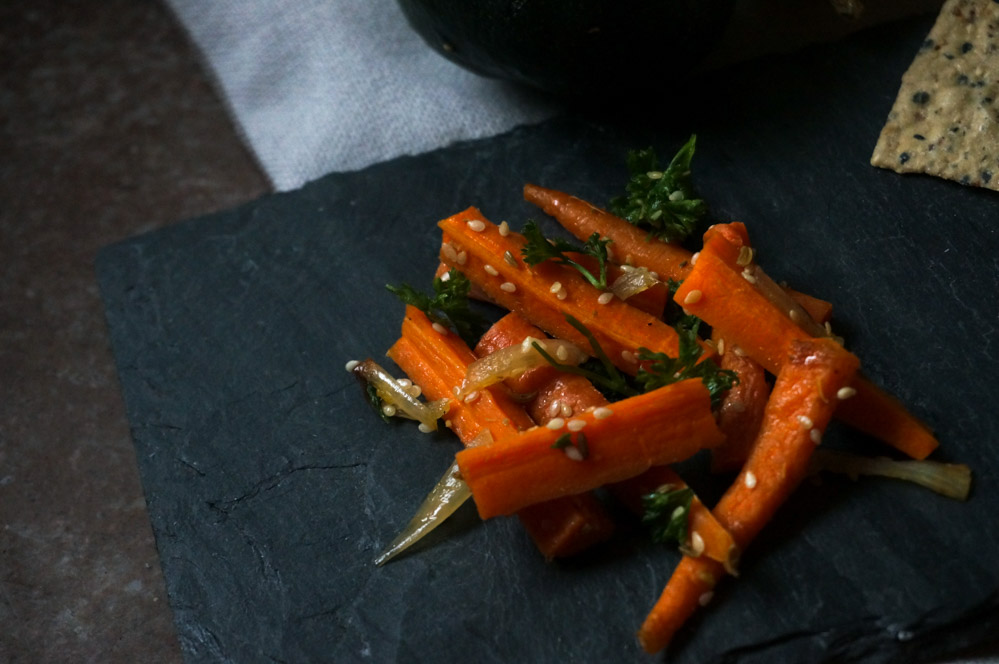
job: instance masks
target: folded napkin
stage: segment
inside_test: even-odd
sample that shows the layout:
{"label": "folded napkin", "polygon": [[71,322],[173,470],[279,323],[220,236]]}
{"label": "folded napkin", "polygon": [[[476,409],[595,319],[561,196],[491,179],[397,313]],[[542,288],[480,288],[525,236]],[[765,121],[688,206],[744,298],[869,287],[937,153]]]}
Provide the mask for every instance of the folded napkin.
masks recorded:
{"label": "folded napkin", "polygon": [[240,0],[166,0],[203,55],[240,131],[277,190],[290,190],[331,171],[350,171],[403,154],[416,154],[457,141],[495,135],[518,125],[542,121],[557,112],[552,101],[502,82],[480,78],[434,53],[408,25],[395,0],[257,0],[251,3]]}

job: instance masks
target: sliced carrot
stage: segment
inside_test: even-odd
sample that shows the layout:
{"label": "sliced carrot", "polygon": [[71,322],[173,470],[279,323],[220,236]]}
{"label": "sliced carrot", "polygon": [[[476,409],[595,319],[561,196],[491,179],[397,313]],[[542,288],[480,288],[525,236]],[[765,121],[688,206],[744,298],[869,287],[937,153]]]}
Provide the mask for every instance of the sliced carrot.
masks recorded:
{"label": "sliced carrot", "polygon": [[712,451],[711,468],[713,472],[735,471],[742,466],[762,424],[763,416],[770,391],[764,368],[751,358],[732,349],[725,348],[725,342],[713,331],[714,340],[719,347],[720,367],[724,370],[735,371],[739,381],[723,396],[718,412],[718,426],[726,434],[726,441]]}
{"label": "sliced carrot", "polygon": [[539,207],[580,240],[585,241],[594,233],[612,240],[610,247],[614,262],[643,266],[657,273],[663,280],[670,279],[681,281],[690,269],[691,252],[682,247],[649,237],[647,233],[628,222],[583,200],[565,193],[531,184],[525,184],[524,199]]}
{"label": "sliced carrot", "polygon": [[[732,535],[737,545],[743,550],[768,522],[807,474],[810,457],[839,401],[826,397],[851,383],[859,366],[859,360],[831,339],[795,340],[790,347],[766,409],[764,424],[742,471],[713,510],[715,517]],[[639,640],[645,650],[651,653],[664,649],[677,630],[699,605],[706,603],[710,592],[719,576],[720,566],[708,559],[684,557],[639,631]]]}
{"label": "sliced carrot", "polygon": [[[480,516],[486,518],[514,512],[523,507],[560,496],[576,494],[638,475],[654,465],[663,465],[688,458],[700,450],[718,445],[724,438],[715,423],[707,390],[698,378],[677,383],[611,404],[606,411],[600,409],[575,415],[560,427],[539,427],[505,438],[493,444],[461,450],[456,457],[462,476],[472,491]],[[565,434],[573,445],[560,450],[555,446]],[[586,458],[575,460],[581,456],[585,436]]]}
{"label": "sliced carrot", "polygon": [[[520,255],[525,239],[514,231],[502,234],[497,226],[487,221],[477,209],[473,207],[439,222],[444,234],[440,257],[443,262],[461,271],[474,284],[478,285],[492,301],[520,315],[553,336],[574,342],[589,353],[590,348],[587,339],[565,319],[565,314],[570,314],[590,330],[610,359],[620,370],[632,374],[637,372],[636,352],[642,347],[674,357],[678,355],[679,339],[675,330],[657,318],[594,288],[574,269],[547,260],[528,269]],[[566,294],[559,300],[559,292]]]}
{"label": "sliced carrot", "polygon": [[[777,374],[792,340],[808,339],[808,335],[720,258],[709,252],[702,252],[694,268],[677,291],[676,298],[687,310],[712,326],[730,347],[736,346],[773,374]],[[881,440],[914,458],[924,459],[939,445],[929,428],[908,412],[900,402],[861,376],[854,380],[855,396],[847,400],[836,416],[846,423]]]}

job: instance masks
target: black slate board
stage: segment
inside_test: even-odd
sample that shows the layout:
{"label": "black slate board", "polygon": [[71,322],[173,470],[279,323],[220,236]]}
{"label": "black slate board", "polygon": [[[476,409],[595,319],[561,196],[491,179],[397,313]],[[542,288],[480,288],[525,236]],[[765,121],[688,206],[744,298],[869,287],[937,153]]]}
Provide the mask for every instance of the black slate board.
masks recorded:
{"label": "black slate board", "polygon": [[[667,155],[694,130],[699,136],[695,180],[718,218],[744,220],[770,274],[836,303],[836,325],[863,360],[866,374],[892,391],[937,430],[944,446],[936,458],[968,462],[977,476],[972,499],[963,504],[896,481],[830,479],[804,485],[746,555],[740,580],[722,586],[708,612],[682,633],[668,654],[670,662],[923,661],[996,635],[999,624],[999,559],[996,353],[999,342],[999,196],[939,180],[874,170],[867,161],[904,71],[930,25],[929,19],[902,23],[784,58],[772,58],[712,74],[683,113],[664,107],[659,131],[602,118],[567,117],[493,138],[322,179],[292,193],[269,196],[236,209],[174,226],[108,247],[98,257],[98,272],[143,481],[183,650],[189,662],[314,661],[643,661],[632,635],[678,561],[676,554],[651,545],[633,530],[573,562],[542,562],[514,519],[480,523],[469,505],[414,553],[380,569],[371,564],[449,463],[457,442],[376,421],[343,365],[350,358],[380,357],[398,333],[402,308],[383,288],[384,283],[428,283],[440,237],[433,222],[474,203],[495,221],[542,217],[519,197],[527,180],[604,202],[622,186],[624,150],[654,143]],[[826,437],[829,445],[883,450],[841,428]]]}

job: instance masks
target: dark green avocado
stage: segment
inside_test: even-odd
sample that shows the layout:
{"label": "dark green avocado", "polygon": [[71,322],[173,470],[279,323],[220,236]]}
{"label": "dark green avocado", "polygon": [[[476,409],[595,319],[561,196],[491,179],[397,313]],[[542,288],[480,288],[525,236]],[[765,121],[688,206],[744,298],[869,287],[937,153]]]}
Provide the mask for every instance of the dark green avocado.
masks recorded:
{"label": "dark green avocado", "polygon": [[610,93],[649,93],[682,79],[708,54],[727,25],[735,0],[398,0],[411,26],[430,46],[450,60],[480,75],[513,81],[561,95],[575,96]]}

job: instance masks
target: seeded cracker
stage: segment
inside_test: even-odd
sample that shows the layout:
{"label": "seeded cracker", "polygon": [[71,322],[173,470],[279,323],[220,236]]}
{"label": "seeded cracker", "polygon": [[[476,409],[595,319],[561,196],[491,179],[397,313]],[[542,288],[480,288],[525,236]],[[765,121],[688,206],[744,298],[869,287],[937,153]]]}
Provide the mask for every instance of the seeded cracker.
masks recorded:
{"label": "seeded cracker", "polygon": [[872,155],[870,164],[904,173],[925,173],[971,185],[999,190],[999,0],[947,0],[935,24],[903,78],[899,92]]}

